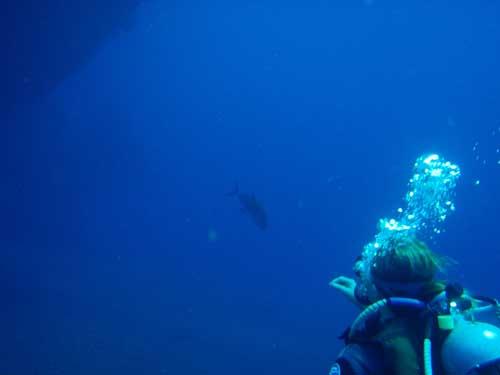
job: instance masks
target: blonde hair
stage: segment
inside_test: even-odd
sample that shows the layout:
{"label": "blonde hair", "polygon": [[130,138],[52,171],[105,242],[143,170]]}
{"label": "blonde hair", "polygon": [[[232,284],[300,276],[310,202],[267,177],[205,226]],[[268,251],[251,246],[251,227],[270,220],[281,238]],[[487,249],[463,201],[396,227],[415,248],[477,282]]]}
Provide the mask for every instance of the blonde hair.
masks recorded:
{"label": "blonde hair", "polygon": [[371,266],[371,273],[374,279],[384,281],[402,283],[429,282],[434,280],[435,276],[438,271],[443,271],[450,262],[450,260],[435,253],[427,247],[425,243],[415,238],[400,239],[389,248],[373,259]]}

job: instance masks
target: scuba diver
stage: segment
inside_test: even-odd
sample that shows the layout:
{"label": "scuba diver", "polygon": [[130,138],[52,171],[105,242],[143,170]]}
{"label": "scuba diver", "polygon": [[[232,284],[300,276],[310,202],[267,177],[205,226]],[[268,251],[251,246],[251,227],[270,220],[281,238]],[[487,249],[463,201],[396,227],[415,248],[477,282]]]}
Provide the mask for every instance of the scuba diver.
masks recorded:
{"label": "scuba diver", "polygon": [[443,270],[449,263],[448,259],[433,252],[421,241],[414,236],[394,236],[369,256],[364,252],[356,261],[354,268],[357,280],[342,276],[331,281],[330,285],[363,310],[341,337],[346,343],[330,371],[330,375],[433,375],[500,375],[500,306],[496,300],[472,295],[457,284],[447,284],[436,279],[438,272]]}

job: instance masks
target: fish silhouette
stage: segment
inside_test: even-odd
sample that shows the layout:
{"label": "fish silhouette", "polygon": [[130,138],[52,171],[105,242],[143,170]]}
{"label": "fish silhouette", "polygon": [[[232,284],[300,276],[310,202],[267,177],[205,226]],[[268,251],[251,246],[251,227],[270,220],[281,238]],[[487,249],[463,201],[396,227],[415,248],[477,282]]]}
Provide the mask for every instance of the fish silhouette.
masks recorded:
{"label": "fish silhouette", "polygon": [[267,214],[265,209],[261,203],[257,200],[254,194],[239,193],[238,185],[235,185],[234,189],[230,192],[225,195],[231,197],[237,197],[241,205],[241,211],[250,217],[255,224],[262,230],[266,230],[268,225]]}

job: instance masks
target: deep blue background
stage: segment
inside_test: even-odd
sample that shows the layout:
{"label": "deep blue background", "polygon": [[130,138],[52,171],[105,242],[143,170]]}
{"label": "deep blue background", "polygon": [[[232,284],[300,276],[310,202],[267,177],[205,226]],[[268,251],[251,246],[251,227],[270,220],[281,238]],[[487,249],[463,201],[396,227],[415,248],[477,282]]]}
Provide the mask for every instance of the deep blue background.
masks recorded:
{"label": "deep blue background", "polygon": [[[446,223],[446,231],[433,246],[460,263],[446,276],[484,294],[500,297],[497,272],[500,265],[498,226],[500,175],[500,131],[500,4],[494,1],[319,1],[240,3],[225,1],[179,5],[160,1],[142,6],[138,12],[139,23],[130,31],[113,36],[83,68],[42,101],[5,121],[7,132],[2,142],[5,178],[0,188],[3,222],[1,273],[3,298],[0,372],[7,374],[225,374],[326,373],[340,346],[337,336],[354,316],[355,309],[327,286],[331,277],[351,273],[352,260],[373,237],[379,217],[394,216],[403,198],[414,160],[425,152],[437,152],[460,166],[463,173],[457,190],[456,213]],[[242,191],[255,193],[269,211],[270,228],[263,233],[239,211],[238,202],[223,196],[237,181]]]}

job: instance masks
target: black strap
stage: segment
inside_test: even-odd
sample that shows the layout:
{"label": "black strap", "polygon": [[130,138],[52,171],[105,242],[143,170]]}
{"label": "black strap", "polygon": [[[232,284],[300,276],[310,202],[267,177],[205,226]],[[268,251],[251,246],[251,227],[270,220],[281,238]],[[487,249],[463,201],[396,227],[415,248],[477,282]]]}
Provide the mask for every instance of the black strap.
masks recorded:
{"label": "black strap", "polygon": [[384,364],[383,357],[383,350],[381,346],[375,343],[365,343],[361,344],[355,343],[351,343],[344,348],[340,354],[335,366],[332,369],[334,375],[339,373],[343,375],[380,375],[378,374],[390,375]]}

